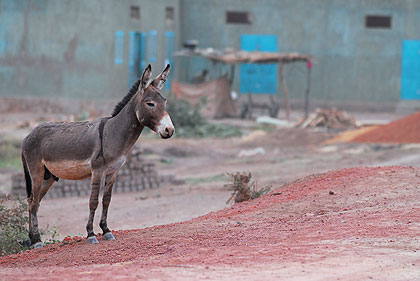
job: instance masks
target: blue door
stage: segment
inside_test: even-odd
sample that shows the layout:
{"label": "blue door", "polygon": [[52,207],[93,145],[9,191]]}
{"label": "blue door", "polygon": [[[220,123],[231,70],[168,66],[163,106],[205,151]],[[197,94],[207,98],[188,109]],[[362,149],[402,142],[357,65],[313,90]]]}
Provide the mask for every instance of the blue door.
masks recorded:
{"label": "blue door", "polygon": [[117,64],[123,64],[124,48],[124,32],[122,31],[116,31],[115,33],[115,37],[114,56],[114,63]]}
{"label": "blue door", "polygon": [[[170,64],[173,71],[173,54],[176,50],[175,33],[171,31],[167,31],[166,33],[165,31],[165,67],[166,65],[166,64]],[[169,76],[165,84],[165,89],[168,90],[172,87],[171,86],[170,76]]]}
{"label": "blue door", "polygon": [[148,47],[147,51],[148,55],[148,61],[153,64],[154,63],[157,61],[157,31],[155,30],[150,30],[148,36],[149,34],[148,41]]}
{"label": "blue door", "polygon": [[[277,78],[277,64],[242,64],[240,71],[240,90],[242,94],[252,93],[253,94],[276,94]],[[249,34],[241,36],[241,49],[247,51],[260,51],[277,52],[277,35],[261,35]]]}
{"label": "blue door", "polygon": [[145,40],[146,42],[146,34],[135,31],[130,31],[130,41],[129,64],[129,87],[141,76],[146,63],[145,59],[146,45]]}
{"label": "blue door", "polygon": [[420,40],[404,40],[403,43],[402,66],[401,89],[401,100],[420,100]]}

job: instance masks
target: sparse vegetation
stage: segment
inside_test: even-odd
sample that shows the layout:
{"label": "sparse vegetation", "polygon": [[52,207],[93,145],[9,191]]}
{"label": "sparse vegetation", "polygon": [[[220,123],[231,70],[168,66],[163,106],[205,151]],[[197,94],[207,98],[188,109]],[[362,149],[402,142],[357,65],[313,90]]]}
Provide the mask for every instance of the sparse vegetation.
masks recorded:
{"label": "sparse vegetation", "polygon": [[234,174],[228,173],[228,176],[230,176],[231,183],[225,185],[232,192],[231,196],[226,203],[229,203],[233,198],[236,204],[237,203],[254,199],[266,194],[271,190],[271,186],[267,186],[260,189],[257,188],[257,184],[255,182],[251,182],[252,174],[250,173],[243,173],[237,172]]}
{"label": "sparse vegetation", "polygon": [[27,204],[24,199],[18,198],[17,200],[7,199],[0,199],[0,256],[2,256],[25,251],[27,248],[24,243],[28,236],[28,227]]}
{"label": "sparse vegetation", "polygon": [[189,178],[185,179],[185,183],[187,184],[191,184],[208,183],[220,181],[224,181],[226,179],[226,175],[224,174],[218,174],[210,176],[206,177],[194,178]]}
{"label": "sparse vegetation", "polygon": [[[28,238],[28,211],[27,202],[21,198],[11,199],[13,198],[6,198],[4,199],[0,199],[0,256],[18,253],[27,250],[28,248],[25,242]],[[57,226],[53,226],[52,229],[40,229],[41,234],[50,237],[44,241],[46,245],[61,242],[58,239],[59,235]]]}
{"label": "sparse vegetation", "polygon": [[58,243],[62,241],[58,239],[59,237],[58,228],[55,224],[50,231],[49,227],[48,225],[46,229],[41,230],[41,235],[45,235],[49,237],[44,241],[45,246],[46,245],[48,245]]}
{"label": "sparse vegetation", "polygon": [[176,128],[176,135],[183,137],[194,137],[198,138],[205,137],[214,137],[225,138],[237,136],[241,136],[241,130],[234,126],[223,124],[213,124],[207,121],[202,115],[200,111],[205,102],[204,101],[194,106],[192,106],[182,99],[170,98],[167,105],[167,110]]}
{"label": "sparse vegetation", "polygon": [[21,162],[20,155],[20,142],[15,140],[12,140],[0,139],[0,168],[7,168],[20,169],[22,164]]}

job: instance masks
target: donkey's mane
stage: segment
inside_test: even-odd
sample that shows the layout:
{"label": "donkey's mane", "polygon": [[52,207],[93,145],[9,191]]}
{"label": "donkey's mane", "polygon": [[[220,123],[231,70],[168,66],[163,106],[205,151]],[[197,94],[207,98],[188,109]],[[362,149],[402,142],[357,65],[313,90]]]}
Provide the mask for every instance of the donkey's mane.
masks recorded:
{"label": "donkey's mane", "polygon": [[138,79],[132,86],[128,93],[127,94],[115,107],[111,116],[111,117],[115,117],[128,103],[135,94],[137,93],[139,85],[140,85],[141,79]]}

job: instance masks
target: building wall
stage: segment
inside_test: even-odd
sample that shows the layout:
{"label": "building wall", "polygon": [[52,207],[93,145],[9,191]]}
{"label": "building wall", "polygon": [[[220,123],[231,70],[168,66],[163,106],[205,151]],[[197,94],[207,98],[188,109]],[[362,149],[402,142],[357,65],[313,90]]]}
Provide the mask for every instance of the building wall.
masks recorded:
{"label": "building wall", "polygon": [[[126,93],[129,86],[129,65],[130,31],[144,32],[148,34],[153,30],[157,32],[156,49],[157,60],[152,63],[155,74],[164,67],[166,46],[165,31],[174,31],[176,48],[180,48],[184,40],[197,38],[201,47],[223,48],[228,47],[240,49],[241,34],[275,34],[278,38],[278,51],[313,54],[311,98],[319,103],[340,102],[364,105],[368,103],[373,105],[385,103],[394,104],[400,100],[402,40],[420,38],[420,1],[414,0],[258,0],[88,0],[0,0],[0,96],[23,97],[23,96],[93,98],[118,98]],[[215,67],[204,59],[197,58],[185,61],[177,59],[171,77],[183,79],[199,72],[204,68],[209,68],[214,77],[231,71],[226,67]],[[303,99],[306,86],[306,65],[302,63],[286,66],[286,77],[291,98],[298,101]],[[392,29],[367,29],[364,23],[366,14],[392,15]],[[249,25],[225,24],[225,11],[250,11],[254,20]],[[116,31],[123,31],[123,64],[115,64]],[[169,27],[165,21],[165,9],[168,5],[175,8],[175,22]],[[130,18],[130,8],[133,4],[140,7],[140,20]],[[239,68],[235,73],[234,90],[239,91]],[[149,62],[150,55],[147,49],[145,61]],[[279,84],[276,91],[281,96]]]}
{"label": "building wall", "polygon": [[[19,97],[23,96],[93,98],[106,98],[124,96],[129,86],[129,31],[148,32],[152,30],[157,31],[157,60],[152,65],[154,72],[161,71],[164,65],[165,31],[172,30],[177,34],[179,30],[179,21],[168,27],[165,23],[165,7],[170,6],[175,7],[175,19],[179,19],[179,0],[125,0],[121,1],[103,0],[58,0],[0,0],[0,96]],[[123,64],[115,64],[115,31],[124,31]],[[130,8],[133,4],[140,7],[140,19],[131,19]]]}
{"label": "building wall", "polygon": [[[200,47],[222,48],[229,47],[240,49],[240,39],[242,34],[274,34],[278,36],[278,52],[296,52],[313,54],[314,64],[312,71],[312,81],[311,96],[314,100],[328,102],[332,101],[353,103],[362,105],[368,103],[372,105],[384,103],[394,104],[400,100],[402,41],[406,39],[420,39],[420,2],[415,0],[400,1],[396,0],[280,0],[262,0],[258,1],[248,0],[182,0],[182,40],[191,39],[198,39]],[[298,63],[286,67],[286,78],[292,99],[299,100],[303,99],[306,86],[306,64]],[[365,24],[365,16],[370,14],[392,15],[392,29],[366,29]],[[253,16],[252,24],[225,24],[225,11],[250,11]],[[198,72],[200,68],[209,66],[204,62],[199,60],[192,68],[192,72]],[[234,88],[239,92],[239,71],[236,71],[236,82]]]}

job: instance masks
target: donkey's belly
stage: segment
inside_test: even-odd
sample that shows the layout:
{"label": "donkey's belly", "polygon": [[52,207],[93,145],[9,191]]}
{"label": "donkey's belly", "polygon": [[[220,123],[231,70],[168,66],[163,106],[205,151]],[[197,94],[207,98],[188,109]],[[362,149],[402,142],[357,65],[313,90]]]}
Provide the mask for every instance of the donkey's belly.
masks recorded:
{"label": "donkey's belly", "polygon": [[45,161],[44,164],[52,174],[59,178],[71,180],[78,180],[85,179],[91,176],[91,169],[90,162],[86,160],[80,161],[70,160],[72,161]]}

